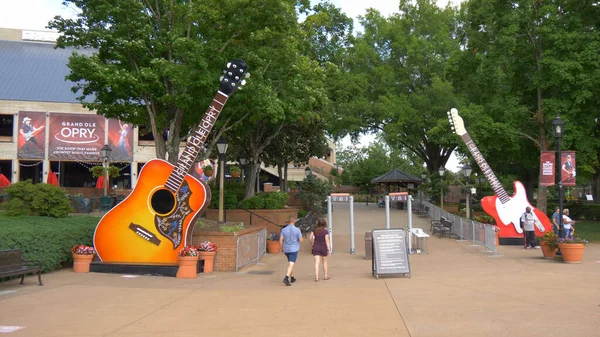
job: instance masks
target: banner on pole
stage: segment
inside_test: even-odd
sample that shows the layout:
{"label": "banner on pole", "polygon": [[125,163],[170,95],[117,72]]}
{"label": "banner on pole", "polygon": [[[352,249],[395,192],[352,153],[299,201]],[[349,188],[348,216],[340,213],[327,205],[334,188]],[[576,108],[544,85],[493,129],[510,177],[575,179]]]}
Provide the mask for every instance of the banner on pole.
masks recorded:
{"label": "banner on pole", "polygon": [[407,201],[408,199],[408,192],[398,192],[394,193],[389,193],[390,201]]}
{"label": "banner on pole", "polygon": [[561,178],[563,186],[576,186],[576,170],[575,151],[566,151],[561,153]]}
{"label": "banner on pole", "polygon": [[555,183],[555,151],[541,151],[540,170],[540,186],[553,186]]}
{"label": "banner on pole", "polygon": [[18,129],[19,127],[17,154],[18,159],[44,159],[45,143],[45,134],[46,114],[43,112],[34,112],[20,111],[18,117]]}

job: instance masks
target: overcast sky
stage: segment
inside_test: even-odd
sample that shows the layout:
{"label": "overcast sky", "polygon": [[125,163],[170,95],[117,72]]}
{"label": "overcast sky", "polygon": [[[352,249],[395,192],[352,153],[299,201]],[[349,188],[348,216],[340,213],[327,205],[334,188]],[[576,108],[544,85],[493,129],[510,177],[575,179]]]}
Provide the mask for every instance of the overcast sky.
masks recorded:
{"label": "overcast sky", "polygon": [[[47,23],[57,15],[68,17],[74,16],[77,12],[72,8],[68,8],[62,5],[62,0],[0,0],[0,28],[11,28],[37,30],[46,30]],[[332,3],[343,10],[348,16],[355,19],[355,29],[359,26],[356,20],[359,15],[364,15],[366,8],[374,8],[380,11],[381,15],[388,16],[397,11],[399,1],[389,0],[331,0]],[[453,155],[446,168],[452,171],[457,171],[458,160]],[[438,7],[445,7],[450,1],[453,6],[464,0],[437,0]],[[360,142],[361,146],[366,146],[375,139],[368,135],[361,137]],[[342,146],[344,147],[350,144],[349,138],[342,140]],[[314,4],[317,0],[311,0]]]}

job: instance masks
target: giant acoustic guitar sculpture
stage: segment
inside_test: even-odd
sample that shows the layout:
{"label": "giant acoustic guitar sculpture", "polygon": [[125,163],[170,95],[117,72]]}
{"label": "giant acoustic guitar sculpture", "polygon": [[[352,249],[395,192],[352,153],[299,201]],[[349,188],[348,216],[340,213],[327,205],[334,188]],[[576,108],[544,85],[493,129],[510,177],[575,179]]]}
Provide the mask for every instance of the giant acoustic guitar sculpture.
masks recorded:
{"label": "giant acoustic guitar sculpture", "polygon": [[161,159],[153,159],[146,163],[140,173],[138,182],[129,196],[106,214],[97,225],[94,236],[94,245],[98,255],[103,262],[153,264],[178,264],[177,254],[179,250],[186,245],[192,234],[195,221],[200,212],[210,200],[210,189],[205,183],[188,174],[198,154],[228,98],[239,86],[245,84],[243,78],[247,76],[247,66],[242,60],[234,60],[228,64],[221,79],[219,90],[199,124],[189,138],[186,146],[175,166]]}
{"label": "giant acoustic guitar sculpture", "polygon": [[509,196],[485,159],[465,129],[463,120],[458,114],[458,110],[454,108],[448,113],[449,121],[457,135],[461,137],[493,189],[496,195],[482,198],[481,204],[486,213],[493,217],[496,223],[500,227],[499,237],[504,238],[523,238],[523,231],[520,226],[520,217],[525,212],[526,207],[530,207],[533,212],[535,220],[535,231],[536,236],[541,236],[547,228],[552,230],[551,224],[545,213],[534,207],[529,203],[524,185],[519,181],[513,181],[514,191],[513,196]]}

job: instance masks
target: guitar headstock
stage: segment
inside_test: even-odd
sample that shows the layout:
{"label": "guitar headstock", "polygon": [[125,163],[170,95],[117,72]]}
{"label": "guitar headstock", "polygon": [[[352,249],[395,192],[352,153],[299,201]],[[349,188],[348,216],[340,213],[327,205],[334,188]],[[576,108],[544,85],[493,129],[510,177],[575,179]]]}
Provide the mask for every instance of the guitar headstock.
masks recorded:
{"label": "guitar headstock", "polygon": [[220,85],[219,90],[228,96],[232,94],[237,88],[241,88],[247,82],[243,79],[249,77],[249,73],[247,71],[248,67],[244,61],[240,59],[234,59],[227,64],[227,68],[222,72],[224,73],[220,78]]}
{"label": "guitar headstock", "polygon": [[464,122],[462,118],[458,115],[458,111],[456,108],[452,108],[450,112],[447,112],[450,124],[452,129],[457,135],[461,136],[467,133],[467,132],[464,126]]}

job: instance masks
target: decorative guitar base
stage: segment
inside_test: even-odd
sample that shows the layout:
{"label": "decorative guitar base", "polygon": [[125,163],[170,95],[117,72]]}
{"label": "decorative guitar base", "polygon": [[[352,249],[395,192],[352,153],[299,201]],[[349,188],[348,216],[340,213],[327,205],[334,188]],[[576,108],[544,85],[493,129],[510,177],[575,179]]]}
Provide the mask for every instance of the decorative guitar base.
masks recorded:
{"label": "decorative guitar base", "polygon": [[[104,273],[136,275],[159,276],[175,277],[179,267],[178,265],[167,265],[145,264],[128,264],[112,263],[92,262],[90,266],[90,272]],[[199,260],[197,269],[198,273],[203,272],[204,266],[204,260]]]}
{"label": "decorative guitar base", "polygon": [[499,237],[499,241],[498,239],[500,245],[517,246],[521,246],[522,248],[524,244],[523,241],[524,241],[523,237]]}

